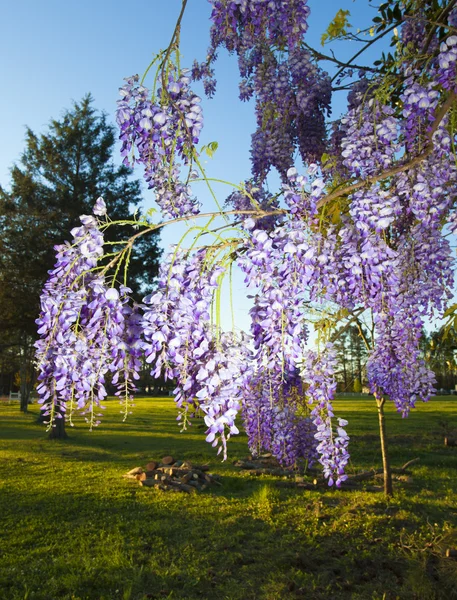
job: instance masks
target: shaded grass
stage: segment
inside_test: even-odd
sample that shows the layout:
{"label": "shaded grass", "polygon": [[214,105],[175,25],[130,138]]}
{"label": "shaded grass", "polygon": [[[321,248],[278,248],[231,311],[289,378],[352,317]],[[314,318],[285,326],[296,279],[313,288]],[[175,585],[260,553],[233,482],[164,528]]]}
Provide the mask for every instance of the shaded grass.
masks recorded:
{"label": "shaded grass", "polygon": [[[442,557],[446,547],[457,547],[457,449],[443,446],[443,428],[446,423],[457,427],[457,399],[445,397],[422,406],[404,421],[389,408],[387,418],[392,463],[398,466],[419,456],[412,483],[395,482],[395,497],[390,500],[363,490],[348,492],[330,490],[322,492],[276,489],[272,477],[253,478],[232,466],[232,461],[247,455],[245,435],[231,439],[229,462],[221,463],[204,439],[204,430],[197,423],[187,433],[179,434],[173,402],[168,399],[141,399],[128,423],[121,423],[116,402],[110,400],[100,429],[92,433],[79,423],[65,442],[47,440],[42,427],[36,424],[37,408],[24,417],[16,407],[0,406],[0,599],[93,600],[162,598],[269,599],[297,598],[326,599],[457,599],[457,562]],[[197,462],[210,462],[211,470],[224,476],[224,485],[195,496],[168,493],[142,488],[121,478],[126,470],[167,454]],[[352,457],[352,471],[381,465],[376,415],[373,399],[336,400],[337,414],[348,418]]]}

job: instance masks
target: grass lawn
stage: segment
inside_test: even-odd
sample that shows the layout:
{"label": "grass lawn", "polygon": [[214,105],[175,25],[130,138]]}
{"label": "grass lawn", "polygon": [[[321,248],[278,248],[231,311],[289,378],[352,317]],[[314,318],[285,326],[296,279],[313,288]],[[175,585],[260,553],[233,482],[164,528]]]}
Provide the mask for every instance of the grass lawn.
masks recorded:
{"label": "grass lawn", "polygon": [[[379,493],[363,491],[306,491],[276,487],[273,477],[254,478],[234,467],[232,461],[248,455],[244,434],[231,440],[229,460],[222,464],[205,440],[201,426],[180,435],[171,399],[141,399],[128,423],[122,423],[117,402],[108,400],[106,414],[99,429],[91,433],[79,422],[66,441],[48,441],[42,426],[35,424],[38,410],[34,405],[28,415],[21,415],[17,406],[0,405],[0,600],[53,599],[80,600],[142,600],[147,598],[269,599],[450,599],[457,598],[457,560],[444,557],[445,548],[457,548],[457,448],[443,446],[443,422],[457,428],[457,398],[447,396],[418,407],[405,421],[390,406],[386,415],[392,462],[396,467],[417,456],[421,460],[412,467],[413,482],[395,482],[395,497],[387,502]],[[194,495],[177,494],[144,488],[121,477],[127,470],[168,454],[199,463],[210,462],[211,472],[223,475],[223,486]],[[374,400],[350,398],[336,400],[337,414],[348,419],[352,459],[351,472],[381,465]]]}

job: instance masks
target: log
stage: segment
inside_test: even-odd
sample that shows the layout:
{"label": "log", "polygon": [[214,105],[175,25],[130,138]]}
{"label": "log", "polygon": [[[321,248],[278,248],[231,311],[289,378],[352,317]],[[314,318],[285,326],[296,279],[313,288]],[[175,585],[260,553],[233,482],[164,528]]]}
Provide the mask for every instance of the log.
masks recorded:
{"label": "log", "polygon": [[365,489],[366,491],[375,492],[383,492],[384,490],[383,486],[366,486]]}
{"label": "log", "polygon": [[375,477],[378,474],[382,473],[382,469],[377,469],[379,470],[372,469],[372,470],[359,473],[354,475],[348,476],[348,478],[344,481],[347,482],[356,482],[371,479]]}
{"label": "log", "polygon": [[222,482],[217,479],[216,479],[211,475],[210,474],[211,479],[211,483],[215,483],[217,485],[222,485]]}
{"label": "log", "polygon": [[144,486],[145,487],[154,487],[157,485],[157,481],[154,479],[146,479],[141,481],[140,480],[140,485]]}
{"label": "log", "polygon": [[162,466],[164,467],[157,467],[156,471],[169,476],[180,477],[184,476],[185,474],[189,472],[189,471],[190,470],[176,467],[168,467]]}
{"label": "log", "polygon": [[[315,490],[316,488],[316,486],[312,484],[308,483],[305,483],[299,482],[295,484],[297,488],[311,490]],[[286,482],[284,483],[288,483],[290,482]]]}
{"label": "log", "polygon": [[251,462],[239,461],[234,465],[240,467],[243,469],[250,470],[258,468],[256,464],[252,462]]}
{"label": "log", "polygon": [[413,479],[411,476],[407,475],[400,475],[395,477],[396,481],[407,483],[413,483]]}
{"label": "log", "polygon": [[147,470],[145,473],[148,479],[149,478],[154,478],[155,474],[156,475],[162,474],[160,473],[162,472],[156,469],[154,470]]}
{"label": "log", "polygon": [[456,447],[457,445],[457,438],[449,437],[445,437],[444,440],[444,445],[450,447]]}
{"label": "log", "polygon": [[182,482],[180,483],[187,484],[192,478],[192,474],[191,472],[187,472],[184,476],[182,476],[180,480]]}
{"label": "log", "polygon": [[303,489],[311,490],[315,490],[316,486],[310,483],[290,481],[287,481],[281,480],[276,482],[276,487]]}
{"label": "log", "polygon": [[449,547],[446,551],[445,556],[448,558],[457,558],[457,549],[451,549]]}
{"label": "log", "polygon": [[143,472],[143,468],[141,467],[136,467],[128,472],[127,475],[132,475],[134,476],[142,473]]}
{"label": "log", "polygon": [[413,460],[410,460],[402,466],[401,470],[403,471],[407,471],[405,470],[412,465],[414,465],[421,460],[419,459],[421,458],[413,458]]}
{"label": "log", "polygon": [[401,468],[403,472],[407,470],[408,467],[420,461],[420,457],[413,459],[404,464]]}
{"label": "log", "polygon": [[353,480],[350,480],[349,478],[342,482],[341,481],[340,487],[343,488],[353,489],[357,487],[358,487],[358,482]]}

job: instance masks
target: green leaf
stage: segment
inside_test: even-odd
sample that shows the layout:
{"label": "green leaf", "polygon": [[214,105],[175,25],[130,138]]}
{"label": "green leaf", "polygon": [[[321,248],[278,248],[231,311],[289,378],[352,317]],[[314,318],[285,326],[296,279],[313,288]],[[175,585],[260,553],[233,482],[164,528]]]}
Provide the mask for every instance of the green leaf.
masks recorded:
{"label": "green leaf", "polygon": [[443,315],[443,318],[445,318],[449,317],[454,314],[457,310],[457,304],[453,304],[447,309]]}
{"label": "green leaf", "polygon": [[352,27],[348,20],[349,15],[350,17],[350,12],[346,10],[340,9],[339,10],[331,22],[326,30],[321,37],[321,43],[323,47],[326,41],[331,41],[339,37],[347,35],[347,28]]}
{"label": "green leaf", "polygon": [[202,146],[201,151],[201,153],[205,152],[209,158],[213,158],[214,154],[218,148],[218,142],[214,141],[206,145]]}

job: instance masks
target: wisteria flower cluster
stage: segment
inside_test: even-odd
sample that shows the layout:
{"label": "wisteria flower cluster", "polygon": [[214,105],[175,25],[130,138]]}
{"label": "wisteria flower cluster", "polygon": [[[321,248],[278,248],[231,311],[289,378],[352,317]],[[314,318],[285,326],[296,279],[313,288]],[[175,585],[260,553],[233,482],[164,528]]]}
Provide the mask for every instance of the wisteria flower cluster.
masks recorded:
{"label": "wisteria flower cluster", "polygon": [[[419,345],[425,315],[442,311],[448,301],[453,284],[454,263],[448,241],[442,234],[442,227],[457,197],[457,173],[454,161],[449,161],[454,137],[448,115],[435,123],[442,101],[442,88],[451,90],[450,79],[455,78],[457,55],[454,51],[454,35],[440,45],[438,56],[432,59],[428,79],[411,63],[403,62],[404,90],[400,97],[403,106],[400,114],[378,103],[374,85],[371,99],[352,109],[342,121],[344,134],[340,142],[344,166],[350,175],[368,179],[386,172],[400,161],[399,154],[423,158],[413,168],[392,172],[388,186],[373,182],[349,196],[348,208],[349,218],[343,219],[339,234],[341,242],[335,250],[342,280],[339,294],[333,299],[346,306],[361,304],[373,311],[377,337],[368,364],[368,377],[372,391],[379,397],[387,396],[394,402],[399,412],[406,416],[418,399],[427,400],[433,392],[434,377],[424,363]],[[344,303],[342,295],[353,301]]]}
{"label": "wisteria flower cluster", "polygon": [[336,352],[332,345],[328,344],[323,354],[319,355],[313,351],[308,352],[303,363],[301,372],[303,379],[309,383],[306,392],[308,403],[312,408],[311,413],[313,423],[317,430],[315,437],[319,443],[316,450],[319,455],[319,462],[323,465],[324,475],[327,479],[330,487],[334,482],[338,488],[346,479],[345,468],[349,459],[348,447],[349,437],[344,428],[348,424],[344,419],[338,419],[338,425],[334,426],[332,420],[334,416],[332,402],[336,389],[336,383],[334,375],[336,366]]}
{"label": "wisteria flower cluster", "polygon": [[[99,425],[101,403],[107,394],[105,386],[107,373],[113,374],[112,383],[116,385],[118,395],[122,396],[127,414],[135,389],[134,380],[138,378],[142,355],[138,308],[130,305],[129,288],[109,286],[97,265],[103,254],[103,237],[96,216],[81,216],[82,226],[72,229],[73,243],[56,246],[57,261],[43,292],[41,299],[42,312],[37,322],[41,339],[36,342],[40,401],[43,406],[43,413],[51,427],[56,419],[63,418],[69,408],[69,422],[74,409],[78,409],[86,418],[91,427]],[[103,200],[99,198],[94,209],[95,215],[102,216],[107,212]]]}
{"label": "wisteria flower cluster", "polygon": [[[331,90],[330,77],[313,62],[310,53],[300,45],[308,26],[307,22],[310,11],[306,0],[292,0],[288,2],[253,0],[244,0],[240,2],[227,2],[223,0],[210,0],[212,7],[211,41],[206,62],[193,64],[192,77],[196,80],[203,80],[207,95],[211,97],[215,89],[214,65],[218,49],[222,47],[237,54],[241,80],[239,86],[241,100],[248,100],[254,96],[256,103],[257,129],[252,137],[251,154],[253,176],[260,184],[273,166],[286,181],[286,172],[293,164],[294,151],[298,148],[304,161],[320,160],[325,148],[326,129],[325,116],[330,113]],[[286,59],[282,55],[287,48]]]}
{"label": "wisteria flower cluster", "polygon": [[243,402],[242,385],[249,369],[249,352],[246,341],[242,335],[238,340],[234,335],[220,332],[216,325],[211,323],[211,307],[213,296],[219,285],[223,269],[211,263],[211,256],[203,250],[186,256],[178,249],[162,263],[157,291],[144,299],[145,307],[143,321],[144,349],[147,362],[153,363],[153,375],[176,380],[175,401],[180,410],[180,418],[186,427],[189,416],[200,410],[204,413],[207,426],[207,440],[224,452],[226,458],[226,443],[230,436],[239,432],[235,420]]}
{"label": "wisteria flower cluster", "polygon": [[[247,181],[244,188],[232,192],[227,198],[225,202],[225,207],[230,210],[241,211],[256,211],[270,213],[274,213],[275,209],[279,209],[279,199],[268,192],[265,188],[256,186],[252,181]],[[248,228],[252,228],[268,230],[272,230],[281,218],[278,210],[278,214],[271,214],[265,217],[246,219],[248,222]]]}
{"label": "wisteria flower cluster", "polygon": [[149,187],[155,191],[156,200],[165,218],[174,218],[199,213],[199,204],[192,194],[188,181],[197,175],[192,171],[181,181],[180,160],[185,165],[191,165],[191,160],[203,126],[201,99],[189,89],[190,78],[186,70],[182,70],[179,74],[172,71],[168,76],[166,90],[158,89],[156,95],[151,98],[151,92],[141,84],[137,75],[126,79],[126,83],[120,90],[121,98],[118,102],[116,118],[120,129],[120,138],[122,142],[121,154],[126,165],[132,165],[138,162],[144,166],[144,175]]}

